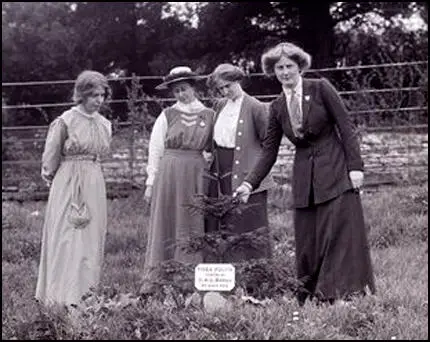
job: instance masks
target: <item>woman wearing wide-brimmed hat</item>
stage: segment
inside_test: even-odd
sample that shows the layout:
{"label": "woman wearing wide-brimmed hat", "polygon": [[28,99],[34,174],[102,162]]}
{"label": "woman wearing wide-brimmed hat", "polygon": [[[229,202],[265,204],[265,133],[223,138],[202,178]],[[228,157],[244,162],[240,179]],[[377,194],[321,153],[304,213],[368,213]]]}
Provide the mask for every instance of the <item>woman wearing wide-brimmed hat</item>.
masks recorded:
{"label": "woman wearing wide-brimmed hat", "polygon": [[[215,120],[213,138],[214,150],[214,160],[211,166],[211,173],[217,175],[218,180],[211,180],[209,187],[209,196],[216,197],[223,195],[232,195],[232,190],[239,186],[247,173],[251,168],[262,149],[261,143],[265,135],[268,124],[268,104],[260,101],[254,97],[246,93],[242,87],[242,83],[246,75],[240,68],[228,63],[224,63],[217,66],[207,79],[208,87],[218,92],[222,97],[215,105]],[[220,229],[226,229],[235,235],[254,231],[259,228],[268,231],[267,199],[268,189],[272,188],[275,184],[271,176],[267,176],[258,188],[254,191],[249,200],[250,206],[243,211],[241,215],[229,216],[219,222],[209,218],[206,222],[206,230],[209,232]],[[232,250],[225,255],[225,262],[238,262],[245,261],[255,258],[271,257],[271,246],[269,234],[267,234],[265,246],[260,248],[242,248],[238,250]]]}
{"label": "woman wearing wide-brimmed hat", "polygon": [[204,234],[204,219],[202,215],[190,211],[187,206],[193,203],[195,194],[204,194],[204,174],[207,163],[204,157],[204,151],[211,149],[211,140],[214,112],[197,99],[195,86],[199,76],[188,67],[180,66],[172,69],[156,89],[170,91],[176,99],[176,103],[162,111],[155,121],[150,137],[145,196],[145,200],[151,203],[148,238],[144,270],[145,276],[149,276],[152,268],[167,260],[174,260],[182,262],[198,263],[202,260],[201,253],[189,253],[180,248],[181,243],[193,236],[198,236]]}

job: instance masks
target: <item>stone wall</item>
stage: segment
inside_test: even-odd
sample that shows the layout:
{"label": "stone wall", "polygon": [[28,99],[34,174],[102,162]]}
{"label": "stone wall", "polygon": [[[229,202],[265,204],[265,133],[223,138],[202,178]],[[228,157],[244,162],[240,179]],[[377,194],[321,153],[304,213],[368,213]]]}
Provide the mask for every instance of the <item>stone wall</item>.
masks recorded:
{"label": "stone wall", "polygon": [[[387,183],[407,180],[411,178],[427,179],[428,157],[428,134],[423,134],[385,133],[368,133],[363,135],[361,139],[361,150],[365,165],[365,172],[367,184]],[[119,182],[129,180],[131,176],[131,164],[129,160],[130,149],[124,146],[114,149],[112,156],[113,160],[107,161],[103,164],[105,175],[108,182]],[[278,159],[272,170],[272,174],[278,182],[283,183],[288,182],[291,175],[291,169],[294,153],[294,146],[285,138],[281,146]],[[146,158],[145,153],[145,141],[141,139],[136,142],[134,150],[135,158],[133,165],[133,176],[134,182],[143,184],[145,179]]]}
{"label": "stone wall", "polygon": [[[362,136],[361,148],[365,166],[365,186],[400,183],[407,181],[414,183],[428,180],[428,135],[423,133],[416,133],[412,134],[383,132],[385,133],[369,133]],[[39,142],[23,144],[24,140],[18,138],[17,145],[21,145],[18,153],[14,153],[18,159],[33,159],[33,162],[20,162],[16,164],[2,164],[2,199],[29,198],[45,199],[48,193],[48,189],[40,177],[40,160],[44,143],[43,134],[40,132]],[[129,137],[125,134],[121,136],[115,136],[113,143],[113,151],[111,157],[102,164],[107,184],[108,196],[113,197],[127,195],[131,187],[142,186],[146,178],[146,145],[143,139],[135,141],[134,148],[134,161],[130,161]],[[278,159],[272,170],[272,174],[280,185],[279,190],[289,188],[289,183],[294,153],[294,146],[285,138],[281,146]]]}

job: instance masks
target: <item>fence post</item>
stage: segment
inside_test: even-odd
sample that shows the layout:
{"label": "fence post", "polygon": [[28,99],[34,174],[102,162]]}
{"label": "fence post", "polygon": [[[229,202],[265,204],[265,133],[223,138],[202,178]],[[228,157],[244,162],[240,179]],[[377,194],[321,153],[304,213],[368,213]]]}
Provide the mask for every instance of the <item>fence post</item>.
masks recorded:
{"label": "fence post", "polygon": [[130,171],[129,176],[129,184],[131,185],[133,184],[134,176],[134,163],[135,155],[134,151],[135,139],[135,126],[134,115],[132,115],[131,124],[130,144],[129,163],[129,167]]}
{"label": "fence post", "polygon": [[137,103],[139,99],[139,92],[140,88],[139,81],[134,72],[131,80],[131,88],[127,88],[128,97],[127,102],[127,106],[129,110],[129,120],[131,129],[131,133],[129,139],[129,183],[131,187],[133,187],[134,181],[134,168],[136,155],[135,152],[135,135],[137,119],[138,112],[139,112]]}

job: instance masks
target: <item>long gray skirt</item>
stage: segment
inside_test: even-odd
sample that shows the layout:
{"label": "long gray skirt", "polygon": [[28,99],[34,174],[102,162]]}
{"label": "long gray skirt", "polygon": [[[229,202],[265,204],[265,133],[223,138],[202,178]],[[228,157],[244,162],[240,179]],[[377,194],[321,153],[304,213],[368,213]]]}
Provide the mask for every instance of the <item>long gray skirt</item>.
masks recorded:
{"label": "long gray skirt", "polygon": [[[104,245],[107,228],[107,204],[105,182],[100,164],[89,160],[66,160],[61,163],[51,186],[44,221],[39,270],[35,298],[46,304],[58,303],[63,304],[79,304],[81,297],[93,287],[98,285],[104,257]],[[82,201],[88,207],[91,219],[87,226],[82,229],[78,229],[69,222],[69,211],[74,195],[80,191]]]}
{"label": "long gray skirt", "polygon": [[341,298],[346,298],[351,295],[365,293],[366,286],[373,294],[375,290],[374,277],[360,196],[357,192],[348,191],[337,197],[324,203],[311,206],[307,208],[296,209],[294,222],[295,226],[295,232],[297,271],[298,279],[304,283],[305,291],[299,294],[298,299],[302,305],[308,296],[325,301],[330,301]]}
{"label": "long gray skirt", "polygon": [[195,202],[195,195],[203,193],[203,174],[206,164],[202,155],[201,151],[191,150],[167,149],[160,163],[159,172],[155,180],[151,205],[144,271],[145,275],[153,267],[166,260],[174,260],[186,263],[198,263],[202,261],[201,252],[192,253],[186,251],[181,247],[187,245],[191,237],[204,235],[204,218],[202,213],[194,212],[188,207]]}

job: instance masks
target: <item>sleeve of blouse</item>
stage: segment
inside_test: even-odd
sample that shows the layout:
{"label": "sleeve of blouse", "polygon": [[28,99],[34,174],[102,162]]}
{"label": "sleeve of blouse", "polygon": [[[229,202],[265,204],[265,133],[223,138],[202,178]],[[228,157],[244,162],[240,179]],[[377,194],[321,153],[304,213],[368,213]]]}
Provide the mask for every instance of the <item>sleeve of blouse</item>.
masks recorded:
{"label": "sleeve of blouse", "polygon": [[112,122],[108,120],[107,123],[108,135],[110,144],[112,142],[113,132]]}
{"label": "sleeve of blouse", "polygon": [[106,154],[109,155],[112,151],[111,152],[111,147],[113,136],[113,130],[112,123],[111,121],[106,119],[105,123],[107,135],[108,140],[109,144],[109,146],[108,150]]}
{"label": "sleeve of blouse", "polygon": [[211,111],[208,122],[209,122],[210,127],[210,131],[208,140],[204,149],[205,152],[212,153],[213,151],[213,136],[214,124],[215,112],[213,111]]}
{"label": "sleeve of blouse", "polygon": [[164,151],[164,147],[165,139],[167,132],[168,125],[166,116],[164,110],[157,118],[154,124],[150,137],[148,150],[148,154],[147,175],[146,185],[153,185],[155,177],[158,171],[160,161],[163,155]]}
{"label": "sleeve of blouse", "polygon": [[103,148],[98,155],[98,161],[101,162],[104,160],[112,157],[112,149],[113,129],[112,125],[113,126],[111,121],[105,118],[102,119],[104,119],[102,123],[103,125],[105,134],[108,144],[107,148]]}
{"label": "sleeve of blouse", "polygon": [[45,142],[44,151],[42,155],[42,163],[41,174],[42,178],[51,181],[54,177],[57,170],[60,165],[62,152],[64,143],[67,137],[67,127],[62,118],[56,118],[50,125],[48,130],[47,137]]}

